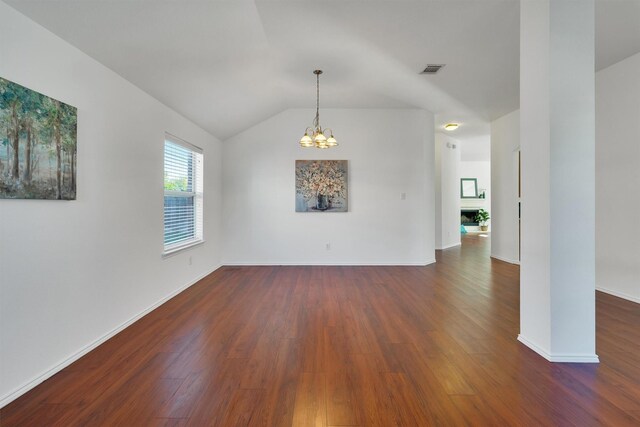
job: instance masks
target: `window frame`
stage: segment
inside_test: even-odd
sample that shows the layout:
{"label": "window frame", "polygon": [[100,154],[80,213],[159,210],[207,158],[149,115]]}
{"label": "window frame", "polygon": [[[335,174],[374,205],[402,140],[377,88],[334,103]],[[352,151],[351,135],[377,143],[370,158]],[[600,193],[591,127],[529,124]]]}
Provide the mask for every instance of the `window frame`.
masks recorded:
{"label": "window frame", "polygon": [[[165,131],[163,146],[163,208],[162,212],[163,220],[163,249],[162,256],[167,257],[182,251],[204,243],[204,150]],[[165,220],[165,200],[166,196],[175,197],[193,198],[194,226],[194,236],[190,238],[167,244],[165,240],[166,227]],[[167,171],[165,163],[167,154],[167,143],[179,146],[191,152],[194,162],[191,173],[192,187],[192,191],[184,191],[166,190],[164,187],[165,183],[164,178]]]}

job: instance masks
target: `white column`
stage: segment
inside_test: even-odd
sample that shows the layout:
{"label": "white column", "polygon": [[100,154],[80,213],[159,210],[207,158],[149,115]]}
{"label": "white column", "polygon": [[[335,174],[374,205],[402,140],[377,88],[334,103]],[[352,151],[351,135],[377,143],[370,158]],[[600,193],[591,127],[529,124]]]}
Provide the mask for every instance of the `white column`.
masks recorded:
{"label": "white column", "polygon": [[522,0],[521,5],[521,65],[520,75],[522,183],[521,324],[519,340],[549,360],[560,362],[598,362],[595,352],[595,195],[594,147],[595,143],[594,0]]}
{"label": "white column", "polygon": [[461,153],[459,141],[438,132],[435,136],[435,191],[436,195],[435,208],[436,232],[435,241],[436,249],[447,249],[461,244],[460,225],[460,214],[461,210],[460,195],[460,171]]}

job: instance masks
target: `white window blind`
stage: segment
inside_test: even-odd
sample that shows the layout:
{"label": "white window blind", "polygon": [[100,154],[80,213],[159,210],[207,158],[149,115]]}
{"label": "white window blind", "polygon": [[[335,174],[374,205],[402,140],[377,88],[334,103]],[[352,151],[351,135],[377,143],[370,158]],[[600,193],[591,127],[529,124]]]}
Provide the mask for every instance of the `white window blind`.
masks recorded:
{"label": "white window blind", "polygon": [[203,155],[201,149],[170,135],[166,135],[164,147],[164,253],[166,254],[203,241]]}

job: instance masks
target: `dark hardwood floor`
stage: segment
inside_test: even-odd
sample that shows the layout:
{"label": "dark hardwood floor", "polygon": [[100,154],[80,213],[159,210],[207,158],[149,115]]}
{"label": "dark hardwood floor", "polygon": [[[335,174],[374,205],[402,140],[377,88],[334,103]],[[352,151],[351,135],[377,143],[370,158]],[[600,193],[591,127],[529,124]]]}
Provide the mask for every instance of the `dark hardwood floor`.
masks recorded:
{"label": "dark hardwood floor", "polygon": [[441,425],[551,426],[640,425],[640,306],[605,294],[597,293],[597,343],[600,365],[551,364],[518,342],[518,267],[489,258],[489,239],[465,235],[463,247],[437,252],[438,263],[425,267],[223,267],[0,411],[0,426],[90,426],[113,425],[140,426],[247,426],[418,426]]}

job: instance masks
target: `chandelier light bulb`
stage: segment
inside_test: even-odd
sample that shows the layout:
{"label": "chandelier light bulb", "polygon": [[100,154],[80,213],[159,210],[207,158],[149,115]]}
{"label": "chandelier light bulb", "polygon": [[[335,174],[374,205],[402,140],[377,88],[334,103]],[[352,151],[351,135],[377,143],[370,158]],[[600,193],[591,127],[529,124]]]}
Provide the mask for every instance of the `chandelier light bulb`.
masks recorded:
{"label": "chandelier light bulb", "polygon": [[300,141],[300,145],[303,147],[312,147],[313,145],[313,141],[310,136],[306,133],[303,136]]}
{"label": "chandelier light bulb", "polygon": [[314,142],[318,145],[322,145],[326,144],[327,140],[327,139],[322,132],[320,132],[315,135]]}

